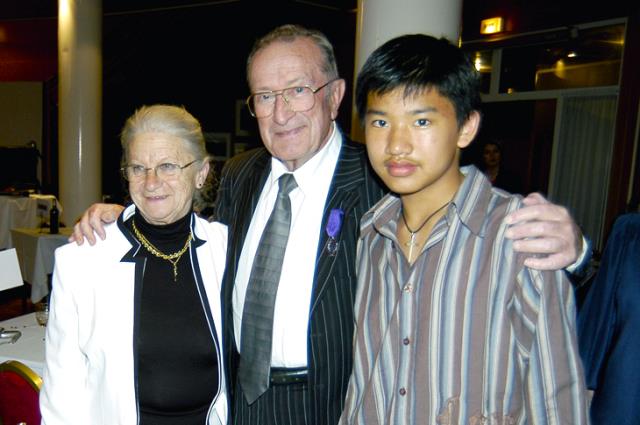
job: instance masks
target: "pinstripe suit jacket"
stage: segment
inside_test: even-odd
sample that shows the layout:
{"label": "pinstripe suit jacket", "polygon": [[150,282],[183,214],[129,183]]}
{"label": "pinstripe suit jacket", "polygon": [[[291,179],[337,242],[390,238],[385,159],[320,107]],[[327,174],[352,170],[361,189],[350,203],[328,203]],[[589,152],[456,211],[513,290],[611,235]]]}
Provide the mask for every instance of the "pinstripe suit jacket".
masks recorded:
{"label": "pinstripe suit jacket", "polygon": [[[383,195],[384,190],[369,165],[363,145],[344,139],[343,144],[325,205],[322,226],[326,226],[330,210],[334,208],[341,208],[345,214],[339,238],[339,247],[336,256],[329,256],[325,249],[327,238],[326,232],[321,232],[317,254],[308,333],[309,403],[311,416],[308,422],[317,425],[336,425],[340,416],[352,366],[352,340],[354,324],[353,309],[356,285],[355,266],[356,243],[358,239],[360,217]],[[216,219],[229,226],[229,246],[222,292],[223,320],[223,346],[226,352],[227,370],[232,397],[244,397],[240,387],[235,385],[239,357],[235,344],[231,300],[238,262],[249,226],[262,189],[271,169],[271,156],[263,147],[234,157],[225,164],[222,174],[216,207]]]}

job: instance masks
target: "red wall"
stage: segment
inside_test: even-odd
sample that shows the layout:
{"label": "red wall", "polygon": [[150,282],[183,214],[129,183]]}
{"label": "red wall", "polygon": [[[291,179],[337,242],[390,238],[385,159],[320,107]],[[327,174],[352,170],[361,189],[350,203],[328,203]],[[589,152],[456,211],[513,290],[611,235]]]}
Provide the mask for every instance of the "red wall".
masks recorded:
{"label": "red wall", "polygon": [[39,19],[37,20],[21,20],[0,22],[0,81],[46,81],[57,74],[57,19]]}

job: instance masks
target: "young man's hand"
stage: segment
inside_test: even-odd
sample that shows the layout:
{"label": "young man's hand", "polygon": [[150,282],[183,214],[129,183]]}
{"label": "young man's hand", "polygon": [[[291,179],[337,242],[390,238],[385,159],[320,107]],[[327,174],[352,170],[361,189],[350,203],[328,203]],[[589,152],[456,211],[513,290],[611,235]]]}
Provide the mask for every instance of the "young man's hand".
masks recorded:
{"label": "young man's hand", "polygon": [[103,204],[97,203],[92,205],[85,211],[80,219],[74,226],[73,234],[69,237],[69,242],[75,242],[79,245],[83,245],[85,237],[91,246],[96,243],[96,233],[103,241],[106,236],[104,229],[104,225],[115,221],[124,208],[123,206],[115,204]]}
{"label": "young man's hand", "polygon": [[561,269],[574,264],[578,258],[582,256],[583,246],[583,240],[581,232],[566,208],[551,203],[538,193],[528,195],[523,201],[525,206],[507,216],[505,220],[510,226],[506,233],[506,237],[514,240],[514,249],[519,252],[541,254],[541,256],[533,256],[526,259],[524,264],[529,267],[542,270],[552,270]]}

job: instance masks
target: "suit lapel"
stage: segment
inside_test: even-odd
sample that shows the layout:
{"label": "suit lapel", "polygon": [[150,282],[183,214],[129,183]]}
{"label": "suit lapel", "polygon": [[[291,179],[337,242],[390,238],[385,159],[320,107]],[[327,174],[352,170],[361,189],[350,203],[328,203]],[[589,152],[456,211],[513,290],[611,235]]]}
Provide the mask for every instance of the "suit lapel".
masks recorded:
{"label": "suit lapel", "polygon": [[[331,280],[334,270],[344,258],[338,260],[345,255],[344,250],[353,248],[345,245],[345,238],[348,232],[354,232],[354,227],[357,235],[359,231],[359,214],[354,209],[360,198],[360,189],[364,183],[362,171],[363,164],[359,153],[344,140],[343,144],[329,192],[323,215],[321,232],[316,262],[316,269],[311,304],[312,313]],[[327,249],[327,244],[329,239],[326,229],[331,209],[341,209],[344,213],[342,227],[338,237],[338,249],[332,256]]]}
{"label": "suit lapel", "polygon": [[234,235],[231,235],[233,241],[232,245],[234,249],[233,253],[234,257],[232,264],[237,267],[240,256],[249,227],[263,187],[271,169],[270,162],[270,156],[264,150],[263,155],[259,155],[247,171],[247,180],[246,184],[239,184],[238,187],[241,192],[237,194],[238,203],[235,210],[239,216],[237,227],[234,230]]}

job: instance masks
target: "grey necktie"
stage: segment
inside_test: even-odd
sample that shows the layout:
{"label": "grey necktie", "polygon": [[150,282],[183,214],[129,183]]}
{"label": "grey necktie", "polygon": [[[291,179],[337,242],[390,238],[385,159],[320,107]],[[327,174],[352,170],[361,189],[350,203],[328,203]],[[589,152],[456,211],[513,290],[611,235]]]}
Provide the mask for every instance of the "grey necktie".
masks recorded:
{"label": "grey necktie", "polygon": [[291,206],[289,194],[297,185],[293,174],[284,174],[279,179],[279,189],[274,208],[268,220],[256,251],[245,297],[241,326],[241,355],[238,374],[246,399],[250,405],[269,388],[271,360],[274,308],[284,255],[288,239],[291,220]]}

